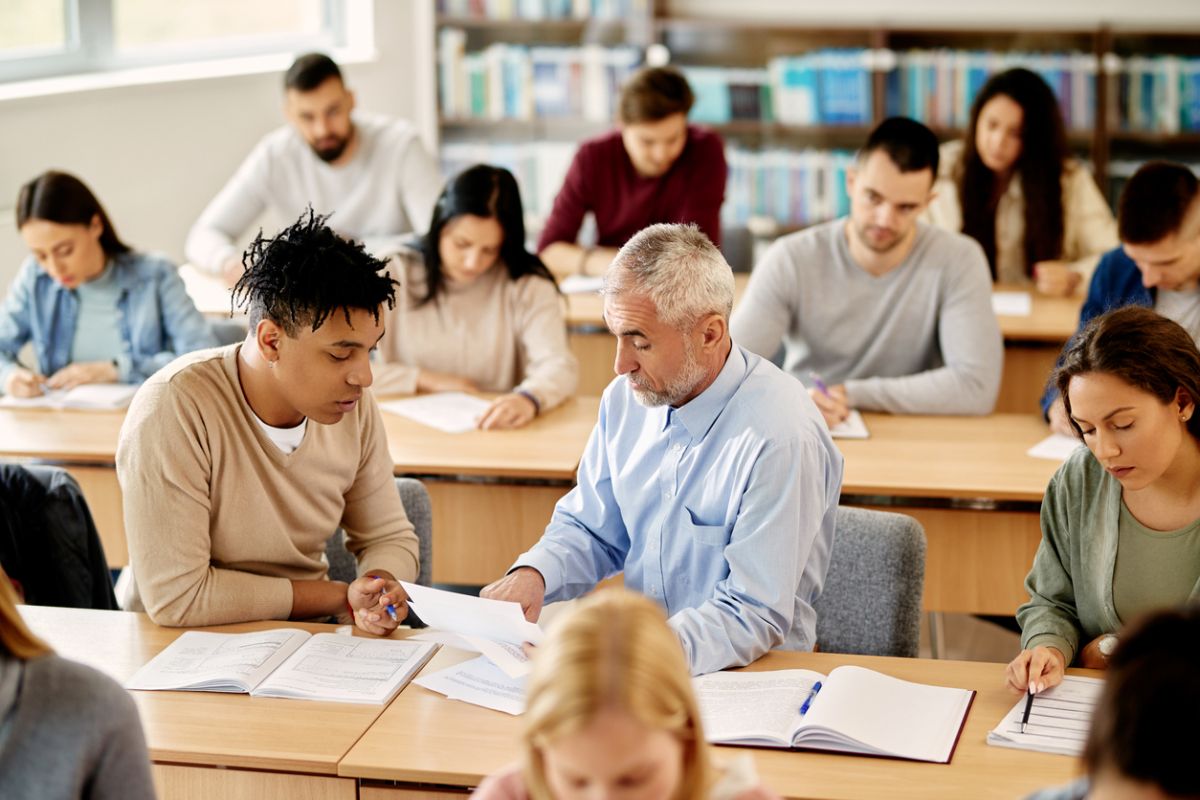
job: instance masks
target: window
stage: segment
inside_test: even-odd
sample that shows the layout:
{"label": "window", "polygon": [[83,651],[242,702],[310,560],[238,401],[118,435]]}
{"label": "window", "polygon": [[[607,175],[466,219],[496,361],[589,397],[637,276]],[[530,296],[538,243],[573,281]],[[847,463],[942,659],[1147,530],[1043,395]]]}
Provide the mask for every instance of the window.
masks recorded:
{"label": "window", "polygon": [[333,49],[345,44],[347,6],[355,5],[355,0],[158,0],[3,0],[0,4],[0,82],[245,56]]}

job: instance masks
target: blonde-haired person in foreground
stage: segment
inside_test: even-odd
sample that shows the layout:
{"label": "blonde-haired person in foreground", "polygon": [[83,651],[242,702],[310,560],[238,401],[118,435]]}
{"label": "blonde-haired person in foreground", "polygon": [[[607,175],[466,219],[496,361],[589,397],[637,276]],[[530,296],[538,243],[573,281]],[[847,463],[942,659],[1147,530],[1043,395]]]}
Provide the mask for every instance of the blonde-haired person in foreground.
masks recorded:
{"label": "blonde-haired person in foreground", "polygon": [[758,784],[751,756],[746,754],[722,767],[714,764],[705,739],[684,653],[662,610],[646,598],[622,589],[606,589],[587,598],[554,626],[545,644],[538,649],[529,683],[522,741],[524,762],[486,779],[473,796],[476,800],[572,800],[579,798],[620,798],[624,800],[778,800],[777,795]]}
{"label": "blonde-haired person in foreground", "polygon": [[134,701],[115,681],[91,668],[56,656],[51,649],[28,629],[17,610],[18,596],[7,575],[0,569],[0,797],[51,800],[91,799],[152,800],[155,796],[144,738]]}

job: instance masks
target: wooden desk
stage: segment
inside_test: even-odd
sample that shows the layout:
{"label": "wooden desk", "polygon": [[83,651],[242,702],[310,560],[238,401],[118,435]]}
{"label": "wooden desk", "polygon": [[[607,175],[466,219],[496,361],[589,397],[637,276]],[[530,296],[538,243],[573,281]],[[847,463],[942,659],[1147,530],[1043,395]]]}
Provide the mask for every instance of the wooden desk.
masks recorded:
{"label": "wooden desk", "polygon": [[[1039,402],[1044,385],[1063,345],[1076,329],[1083,297],[1051,298],[1032,292],[1032,312],[1027,317],[997,316],[1005,342],[1005,359],[1003,376],[996,408],[997,413],[1033,413],[1039,411]],[[604,324],[602,298],[596,294],[573,294],[568,296],[567,322],[570,345],[580,364],[580,394],[599,395],[612,379],[616,350],[615,341]],[[744,293],[750,275],[735,274],[735,308]],[[1024,291],[1013,287],[997,286],[996,291]]]}
{"label": "wooden desk", "polygon": [[928,542],[924,602],[926,610],[1010,615],[1028,598],[1022,585],[1041,537],[1038,514],[1044,491],[1060,462],[1028,457],[1024,452],[1050,432],[1037,415],[997,414],[986,417],[931,417],[864,414],[872,438],[865,440],[836,440],[846,459],[841,503],[902,512],[917,518],[925,527]]}
{"label": "wooden desk", "polygon": [[[205,692],[133,692],[145,731],[159,794],[165,800],[189,800],[213,797],[254,800],[264,797],[302,797],[308,800],[355,800],[355,781],[336,777],[338,763],[383,711],[384,706],[299,701]],[[144,614],[25,606],[20,611],[33,630],[63,656],[89,664],[122,683],[184,631],[156,626]],[[214,627],[221,632],[242,632],[296,626],[314,632],[333,630],[333,626],[273,621]]]}
{"label": "wooden desk", "polygon": [[518,555],[538,540],[549,520],[555,504],[574,485],[577,466],[598,414],[598,397],[575,397],[519,430],[446,434],[396,415],[383,413],[395,473],[421,478],[431,495],[434,517],[434,582],[481,585],[501,577]]}
{"label": "wooden desk", "polygon": [[[787,798],[1005,798],[1018,798],[1037,788],[1067,782],[1078,774],[1077,761],[1072,758],[987,746],[986,735],[1019,699],[1003,687],[1003,665],[996,664],[820,654],[772,652],[750,669],[808,668],[824,673],[841,664],[857,664],[907,680],[974,689],[978,692],[950,765],[945,765],[843,755],[720,747],[713,751],[718,759],[750,751],[765,784]],[[388,708],[339,764],[339,776],[363,779],[359,796],[363,800],[393,800],[447,796],[478,784],[482,777],[518,760],[521,719],[448,699],[411,684]],[[445,647],[426,669],[435,670],[470,656]],[[410,786],[372,785],[372,781],[397,781]],[[1071,673],[1096,674],[1073,669]]]}
{"label": "wooden desk", "polygon": [[[1000,392],[996,407],[997,413],[1040,413],[1040,399],[1046,382],[1065,343],[1075,332],[1084,298],[1082,294],[1061,298],[1050,297],[1030,291],[1032,308],[1028,317],[997,316],[1005,342],[1005,360]],[[1028,291],[1023,289],[998,285],[996,291]]]}
{"label": "wooden desk", "polygon": [[54,464],[65,467],[79,483],[94,519],[110,566],[121,567],[128,563],[120,491],[115,472],[115,452],[124,411],[106,412],[0,408],[0,459]]}

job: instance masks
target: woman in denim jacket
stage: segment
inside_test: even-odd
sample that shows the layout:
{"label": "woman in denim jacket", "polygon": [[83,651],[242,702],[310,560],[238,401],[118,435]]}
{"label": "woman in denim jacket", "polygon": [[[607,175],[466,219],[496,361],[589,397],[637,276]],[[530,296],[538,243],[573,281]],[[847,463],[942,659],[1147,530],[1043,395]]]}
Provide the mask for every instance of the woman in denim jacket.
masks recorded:
{"label": "woman in denim jacket", "polygon": [[[16,208],[17,228],[33,255],[23,264],[0,310],[0,386],[5,394],[20,397],[40,396],[44,389],[67,389],[87,383],[139,383],[180,354],[217,345],[209,326],[196,309],[173,265],[163,258],[134,252],[117,237],[115,230],[95,196],[76,176],[49,170],[21,187]],[[31,341],[38,370],[25,369],[17,361],[19,350]]]}

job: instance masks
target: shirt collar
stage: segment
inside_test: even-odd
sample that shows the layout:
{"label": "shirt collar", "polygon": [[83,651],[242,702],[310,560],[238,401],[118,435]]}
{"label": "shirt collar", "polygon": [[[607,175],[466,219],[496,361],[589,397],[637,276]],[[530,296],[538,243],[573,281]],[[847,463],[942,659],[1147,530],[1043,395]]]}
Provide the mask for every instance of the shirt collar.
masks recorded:
{"label": "shirt collar", "polygon": [[679,408],[669,408],[664,416],[664,429],[674,419],[684,426],[690,435],[692,444],[699,442],[706,434],[741,384],[745,375],[747,362],[739,346],[732,345],[723,367],[713,382],[698,396]]}

